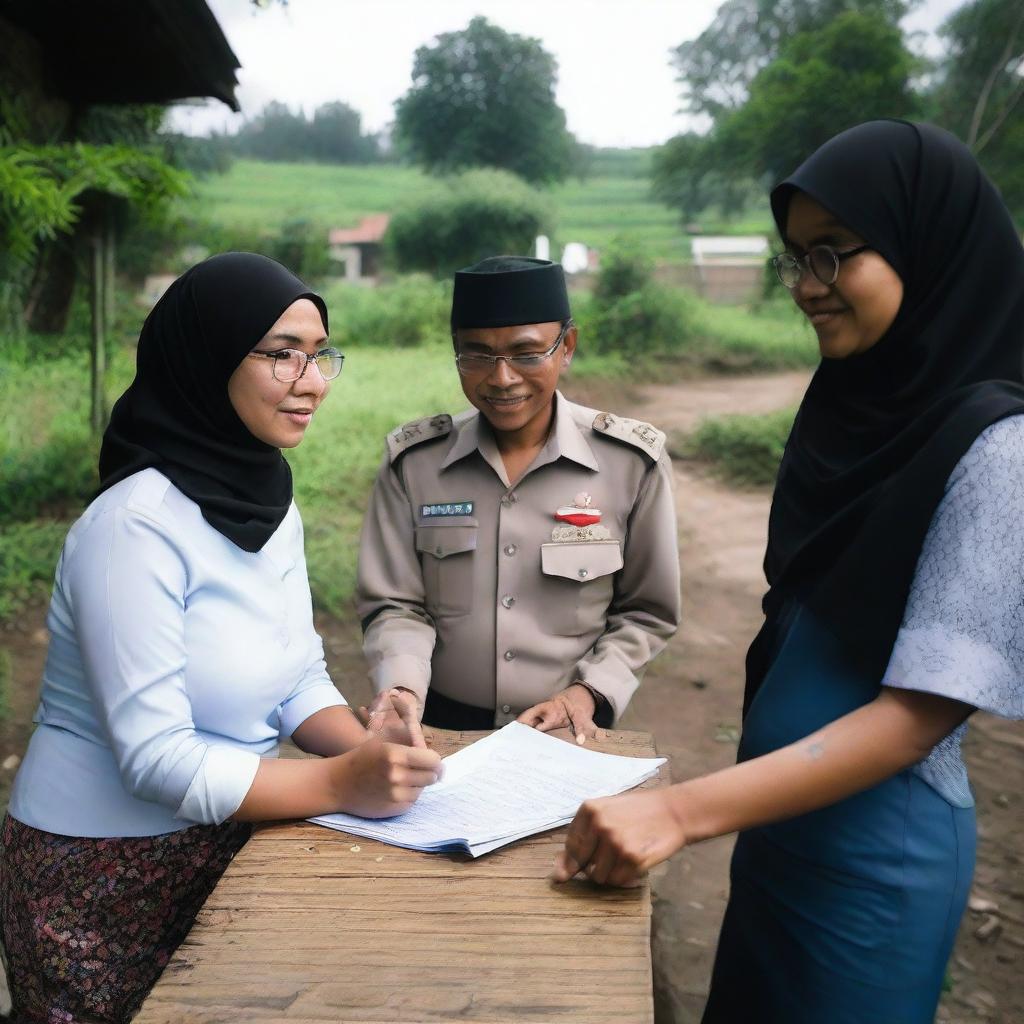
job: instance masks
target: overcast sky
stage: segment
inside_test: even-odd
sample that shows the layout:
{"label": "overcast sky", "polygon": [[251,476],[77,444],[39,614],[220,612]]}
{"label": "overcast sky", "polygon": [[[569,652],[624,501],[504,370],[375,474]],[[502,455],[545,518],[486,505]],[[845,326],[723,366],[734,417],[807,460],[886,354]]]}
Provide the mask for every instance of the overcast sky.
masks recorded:
{"label": "overcast sky", "polygon": [[[393,119],[393,102],[409,88],[414,51],[441,33],[464,28],[472,17],[480,14],[509,31],[538,38],[560,66],[557,98],[567,115],[569,129],[583,142],[603,146],[638,146],[658,144],[692,125],[679,111],[679,89],[669,62],[669,49],[698,35],[710,22],[721,0],[290,0],[286,8],[275,2],[269,9],[256,10],[249,0],[207,0],[242,66],[237,93],[244,116],[252,117],[271,99],[310,113],[321,103],[341,99],[362,113],[364,130],[377,131]],[[219,102],[211,101],[203,106],[178,107],[171,116],[174,127],[194,134],[235,129],[241,119]],[[929,34],[963,0],[924,0],[905,26]]]}

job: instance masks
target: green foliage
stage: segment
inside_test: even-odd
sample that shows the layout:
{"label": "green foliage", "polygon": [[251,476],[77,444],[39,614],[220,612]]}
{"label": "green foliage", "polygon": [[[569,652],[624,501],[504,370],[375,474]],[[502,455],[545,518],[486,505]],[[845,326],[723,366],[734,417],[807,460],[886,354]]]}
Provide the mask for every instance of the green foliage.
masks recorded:
{"label": "green foliage", "polygon": [[0,528],[6,529],[11,523],[38,516],[41,510],[48,510],[52,513],[79,506],[98,485],[96,466],[98,454],[97,447],[90,437],[79,431],[58,433],[44,447],[9,450],[0,455]]}
{"label": "green foliage", "polygon": [[714,142],[719,159],[749,168],[755,174],[777,180],[793,170],[814,150],[838,132],[869,119],[912,114],[915,104],[908,82],[916,63],[904,44],[900,30],[880,15],[847,12],[821,29],[798,34],[784,44],[777,59],[758,74],[749,85],[749,98],[742,108],[716,124]]}
{"label": "green foliage", "polygon": [[687,351],[688,361],[703,372],[748,373],[787,369],[809,369],[818,366],[820,353],[813,330],[789,297],[760,302],[753,308],[716,305],[697,298],[692,300],[694,337]]}
{"label": "green foliage", "polygon": [[940,64],[937,84],[929,97],[930,116],[960,136],[974,151],[983,167],[1002,190],[1003,198],[1020,223],[1024,223],[1024,115],[1024,7],[1019,0],[972,0],[955,11],[939,30],[949,49]]}
{"label": "green foliage", "polygon": [[668,288],[653,282],[653,260],[637,239],[624,236],[617,239],[602,256],[601,265],[589,310],[581,314],[585,328],[583,335],[593,350],[600,353],[615,352],[628,356],[679,351],[692,337],[692,305],[689,297],[680,290]]}
{"label": "green foliage", "polygon": [[9,652],[4,648],[0,648],[0,722],[4,721],[8,716],[10,708],[10,695],[13,676],[13,667]]}
{"label": "green foliage", "polygon": [[674,50],[673,61],[682,90],[684,106],[689,112],[706,114],[715,119],[740,108],[747,98],[747,89],[758,72],[776,58],[789,39],[802,32],[815,31],[851,11],[877,15],[894,27],[912,6],[912,0],[788,0],[726,0],[719,7],[711,25],[695,39],[684,42]]}
{"label": "green foliage", "polygon": [[693,338],[693,305],[691,297],[681,290],[664,287],[651,282],[606,304],[594,303],[594,315],[587,325],[585,336],[598,353],[618,352],[625,356],[681,354]]}
{"label": "green foliage", "polygon": [[40,519],[7,525],[0,533],[0,620],[9,619],[28,604],[45,598],[51,588],[57,559],[70,523],[63,520]]}
{"label": "green foliage", "polygon": [[447,277],[460,267],[497,253],[528,253],[532,251],[535,237],[549,230],[553,215],[548,201],[509,172],[479,169],[466,172],[438,182],[420,198],[399,208],[391,220],[385,240],[390,259],[397,269],[404,271],[424,271],[440,278]]}
{"label": "green foliage", "polygon": [[272,101],[256,116],[245,123],[235,135],[226,140],[233,151],[240,155],[273,161],[293,161],[310,160],[327,163],[362,164],[377,162],[381,155],[377,136],[362,134],[361,115],[355,109],[340,101],[330,102],[317,107],[310,120],[303,112],[293,113],[284,103]]}
{"label": "green foliage", "polygon": [[469,167],[491,166],[506,169],[531,182],[562,181],[572,168],[574,143],[565,125],[565,115],[555,100],[556,62],[538,40],[509,33],[478,16],[464,30],[440,34],[434,44],[417,48],[412,74],[413,86],[396,104],[396,137],[414,161],[433,173],[446,173]]}
{"label": "green foliage", "polygon": [[795,415],[794,408],[763,415],[735,415],[708,419],[703,421],[685,447],[685,452],[693,457],[711,462],[719,473],[728,481],[744,485],[765,487],[774,485],[779,466]]}
{"label": "green foliage", "polygon": [[346,351],[353,346],[380,346],[386,348],[409,348],[431,343],[441,346],[450,342],[449,319],[451,300],[450,282],[438,282],[424,275],[412,275],[398,278],[395,282],[373,289],[341,283],[331,286],[324,294],[330,313],[332,342]]}
{"label": "green foliage", "polygon": [[598,303],[607,304],[640,290],[652,280],[654,262],[641,241],[634,236],[621,236],[602,254],[599,272],[596,279],[593,294]]}
{"label": "green foliage", "polygon": [[0,146],[0,279],[8,284],[3,305],[11,322],[17,320],[16,311],[20,306],[20,290],[26,282],[40,243],[72,230],[81,213],[83,196],[96,192],[123,199],[145,219],[156,220],[165,209],[169,200],[187,194],[190,180],[185,173],[168,165],[159,155],[124,145],[97,145],[78,142],[61,145],[32,145],[17,142]]}

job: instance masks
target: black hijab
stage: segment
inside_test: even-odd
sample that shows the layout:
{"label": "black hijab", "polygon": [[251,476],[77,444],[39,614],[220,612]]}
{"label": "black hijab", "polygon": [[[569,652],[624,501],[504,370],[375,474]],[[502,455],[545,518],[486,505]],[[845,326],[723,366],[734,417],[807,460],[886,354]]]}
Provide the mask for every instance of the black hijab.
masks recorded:
{"label": "black hijab", "polygon": [[99,458],[100,492],[147,466],[156,468],[198,505],[208,523],[245,551],[259,551],[281,523],[292,501],[291,471],[280,450],[255,438],[242,423],[228,397],[227,384],[234,370],[293,302],[306,297],[318,307],[326,333],[328,320],[325,302],[283,266],[264,256],[248,253],[225,253],[197,264],[175,281],[150,312],[140,333],[135,380],[114,406]]}
{"label": "black hijab", "polygon": [[931,125],[876,120],[845,131],[825,144],[771,193],[773,216],[784,240],[789,202],[796,191],[803,191],[874,248],[897,271],[905,290],[899,313],[881,340],[865,353],[844,359],[823,359],[802,401],[781,464],[771,511],[765,569],[770,588],[764,600],[766,623],[747,655],[746,711],[776,652],[796,597],[846,645],[852,663],[881,680],[900,626],[923,541],[952,470],[982,430],[1002,417],[1024,413],[1024,250],[1004,203],[967,148],[951,135]]}

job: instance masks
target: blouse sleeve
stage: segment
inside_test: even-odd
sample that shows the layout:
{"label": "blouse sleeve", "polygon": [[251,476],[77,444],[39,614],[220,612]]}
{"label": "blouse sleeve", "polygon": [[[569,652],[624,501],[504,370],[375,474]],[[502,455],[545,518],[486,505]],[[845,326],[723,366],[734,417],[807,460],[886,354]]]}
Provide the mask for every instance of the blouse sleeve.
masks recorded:
{"label": "blouse sleeve", "polygon": [[237,810],[252,783],[261,759],[254,753],[209,743],[197,733],[185,684],[186,651],[184,615],[187,574],[185,563],[170,531],[158,520],[133,509],[121,508],[99,517],[76,547],[66,567],[62,584],[75,615],[75,627],[97,718],[107,736],[126,791],[137,798],[167,806],[181,819],[205,823],[220,823]]}
{"label": "blouse sleeve", "polygon": [[942,695],[1006,717],[1024,718],[1024,521],[1024,416],[1001,419],[981,433],[953,470],[924,542],[902,622],[882,685]]}

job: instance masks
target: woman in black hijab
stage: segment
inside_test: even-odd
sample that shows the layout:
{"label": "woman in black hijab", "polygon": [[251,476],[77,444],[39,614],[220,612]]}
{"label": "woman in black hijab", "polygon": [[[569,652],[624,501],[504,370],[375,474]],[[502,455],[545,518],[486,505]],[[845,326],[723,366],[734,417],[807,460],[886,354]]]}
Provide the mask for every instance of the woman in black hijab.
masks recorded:
{"label": "woman in black hijab", "polygon": [[[51,637],[35,731],[16,779],[0,842],[0,924],[15,1020],[29,1024],[67,1019],[121,1024],[135,1012],[254,822],[348,810],[371,817],[405,810],[436,776],[440,758],[425,747],[412,705],[394,700],[404,724],[385,736],[372,736],[348,709],[326,672],[321,641],[314,631],[299,516],[292,501],[291,472],[280,451],[298,445],[343,362],[328,346],[325,303],[284,267],[260,255],[232,253],[213,257],[180,277],[153,309],[140,335],[136,379],[114,408],[100,457],[101,492],[68,533],[57,570],[48,623]],[[320,759],[284,762],[266,756],[287,736]]]}
{"label": "woman in black hijab", "polygon": [[731,889],[704,1024],[755,1021],[772,1024],[925,1024],[932,1020],[973,871],[975,834],[973,802],[958,748],[964,721],[978,707],[1008,716],[1024,716],[1024,448],[1024,251],[1006,209],[967,148],[934,126],[878,120],[842,133],[823,146],[772,193],[772,209],[787,251],[774,260],[778,274],[816,330],[823,359],[801,404],[780,469],[768,528],[766,622],[748,653],[744,727],[737,766],[678,786],[585,804],[572,827],[557,877],[583,870],[594,880],[622,885],[684,845],[737,830]]}

